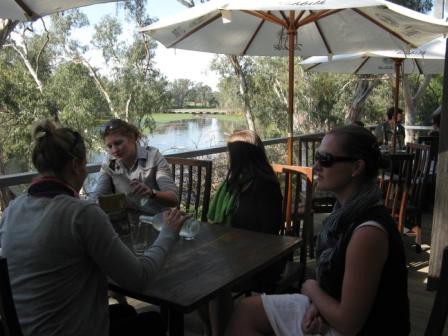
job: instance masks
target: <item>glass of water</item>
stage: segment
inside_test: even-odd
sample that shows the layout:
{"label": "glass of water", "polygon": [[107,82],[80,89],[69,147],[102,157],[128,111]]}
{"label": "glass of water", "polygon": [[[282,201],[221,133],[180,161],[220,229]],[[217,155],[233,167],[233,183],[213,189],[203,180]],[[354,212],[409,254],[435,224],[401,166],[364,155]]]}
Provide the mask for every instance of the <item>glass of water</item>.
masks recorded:
{"label": "glass of water", "polygon": [[199,220],[197,220],[197,216],[196,211],[193,211],[188,214],[192,216],[186,220],[183,225],[179,234],[184,240],[190,240],[194,239],[199,232],[200,230],[200,226],[201,224]]}

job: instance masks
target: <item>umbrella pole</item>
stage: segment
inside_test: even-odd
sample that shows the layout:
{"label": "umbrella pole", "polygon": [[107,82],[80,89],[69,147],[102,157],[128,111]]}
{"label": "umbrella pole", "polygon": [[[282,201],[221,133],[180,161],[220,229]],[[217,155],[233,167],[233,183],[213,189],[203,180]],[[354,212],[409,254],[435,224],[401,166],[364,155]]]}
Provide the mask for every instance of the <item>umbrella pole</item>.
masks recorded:
{"label": "umbrella pole", "polygon": [[[294,98],[294,57],[295,43],[295,39],[297,32],[294,27],[289,27],[288,30],[288,125],[287,162],[288,166],[293,164],[293,120]],[[295,12],[291,11],[290,18],[290,22],[294,23],[294,13]]]}
{"label": "umbrella pole", "polygon": [[399,103],[399,94],[400,76],[402,60],[396,59],[395,60],[395,82],[394,103],[394,124],[392,140],[392,153],[395,153],[396,149],[397,135],[397,122]]}
{"label": "umbrella pole", "polygon": [[[295,14],[294,11],[290,11],[289,16],[288,39],[288,130],[287,153],[287,165],[293,165],[293,117],[294,95],[294,62],[295,40],[297,32],[294,26],[294,18]],[[288,192],[286,196],[287,197],[285,223],[286,221],[286,230],[287,232],[291,230],[292,197],[292,178],[291,174],[287,174],[287,181],[284,182],[288,184]]]}

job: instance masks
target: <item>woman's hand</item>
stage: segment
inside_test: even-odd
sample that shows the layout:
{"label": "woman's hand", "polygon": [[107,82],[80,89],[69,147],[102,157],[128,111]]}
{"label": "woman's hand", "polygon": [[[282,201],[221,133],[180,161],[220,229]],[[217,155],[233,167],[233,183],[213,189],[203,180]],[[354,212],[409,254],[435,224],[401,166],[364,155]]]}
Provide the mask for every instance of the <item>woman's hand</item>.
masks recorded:
{"label": "woman's hand", "polygon": [[328,330],[328,325],[320,315],[318,310],[316,306],[312,302],[306,312],[302,321],[302,329],[305,334],[325,334]]}
{"label": "woman's hand", "polygon": [[132,194],[140,196],[150,196],[153,194],[153,190],[145,184],[144,183],[139,181],[140,180],[131,180],[130,183],[130,185],[132,189]]}
{"label": "woman's hand", "polygon": [[175,208],[167,210],[163,214],[164,222],[166,226],[174,230],[178,233],[179,233],[185,221],[191,216],[184,213]]}
{"label": "woman's hand", "polygon": [[313,300],[313,295],[316,291],[316,289],[319,289],[319,285],[317,281],[312,279],[308,279],[310,280],[307,280],[303,283],[301,292],[309,298],[311,299],[309,300]]}

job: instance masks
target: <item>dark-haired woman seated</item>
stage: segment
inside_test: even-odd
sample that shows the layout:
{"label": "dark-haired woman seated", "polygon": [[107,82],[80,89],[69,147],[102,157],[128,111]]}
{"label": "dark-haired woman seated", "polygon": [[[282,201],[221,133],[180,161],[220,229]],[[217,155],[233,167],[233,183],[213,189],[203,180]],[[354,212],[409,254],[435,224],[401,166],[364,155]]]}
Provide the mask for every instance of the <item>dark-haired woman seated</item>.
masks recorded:
{"label": "dark-haired woman seated", "polygon": [[38,124],[34,129],[33,136],[35,145],[32,154],[32,160],[40,175],[31,185],[26,193],[13,201],[3,214],[0,226],[0,241],[3,255],[7,258],[13,296],[23,335],[62,335],[159,335],[164,334],[164,327],[157,313],[138,315],[131,306],[120,305],[109,308],[107,295],[108,277],[125,288],[137,290],[146,288],[161,269],[166,256],[178,238],[178,234],[186,216],[174,209],[164,213],[165,224],[155,242],[144,251],[144,255],[137,257],[122,242],[114,230],[106,214],[94,202],[79,199],[78,193],[87,175],[85,144],[80,134],[67,128],[57,128],[49,121]]}
{"label": "dark-haired woman seated", "polygon": [[[229,167],[226,179],[220,186],[210,205],[208,216],[209,222],[243,229],[277,235],[282,224],[282,197],[279,183],[266,155],[263,144],[259,137],[255,132],[248,130],[233,132],[228,141]],[[229,319],[233,306],[232,298],[229,292],[224,292],[209,304],[209,316],[212,335],[222,335]],[[237,290],[250,289],[254,286],[259,287],[265,282],[274,283],[282,270],[283,263],[281,262],[256,276],[248,283],[240,285]]]}
{"label": "dark-haired woman seated", "polygon": [[324,138],[316,155],[315,168],[319,189],[333,191],[338,200],[332,213],[324,222],[323,228],[318,237],[318,246],[316,280],[307,280],[302,286],[302,294],[282,295],[265,295],[244,299],[236,309],[229,324],[228,335],[263,335],[267,334],[286,335],[322,334],[327,335],[409,335],[409,306],[407,292],[407,273],[403,248],[401,238],[394,222],[382,202],[382,194],[376,183],[378,171],[383,162],[375,137],[367,129],[356,126],[346,126],[329,132]]}

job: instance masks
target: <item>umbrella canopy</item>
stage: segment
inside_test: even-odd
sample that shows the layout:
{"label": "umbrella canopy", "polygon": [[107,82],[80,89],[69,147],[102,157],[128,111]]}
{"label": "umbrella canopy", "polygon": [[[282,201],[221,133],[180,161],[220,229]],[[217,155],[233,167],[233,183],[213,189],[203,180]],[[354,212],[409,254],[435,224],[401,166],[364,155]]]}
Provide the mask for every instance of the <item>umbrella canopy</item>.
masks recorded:
{"label": "umbrella canopy", "polygon": [[441,38],[428,44],[416,49],[411,49],[408,53],[401,50],[391,50],[362,52],[349,54],[336,55],[332,57],[324,56],[317,56],[311,57],[301,62],[305,71],[320,72],[349,73],[358,75],[373,74],[390,74],[395,73],[395,60],[402,60],[401,69],[402,73],[407,74],[442,74],[444,69],[445,47],[445,39]]}
{"label": "umbrella canopy", "polygon": [[142,29],[167,47],[208,52],[239,55],[289,56],[288,127],[288,164],[292,164],[293,110],[293,97],[294,55],[310,56],[354,52],[379,49],[401,49],[406,50],[429,41],[448,31],[448,23],[382,0],[312,0],[308,1],[280,0],[216,0],[197,6],[169,19],[158,22]]}
{"label": "umbrella canopy", "polygon": [[[399,93],[400,74],[442,74],[444,70],[446,42],[445,38],[438,38],[418,48],[413,49],[406,53],[401,50],[391,50],[364,52],[349,54],[337,55],[332,57],[322,56],[317,56],[311,57],[301,62],[305,71],[318,72],[350,73],[358,75],[367,74],[388,74],[395,73],[396,79],[396,84],[394,94],[394,119],[396,124],[397,120]],[[394,127],[392,142],[392,148],[395,152],[396,138],[396,128]]]}
{"label": "umbrella canopy", "polygon": [[114,0],[60,0],[56,1],[48,0],[0,0],[0,18],[23,21],[33,20],[40,17],[73,8],[85,6],[100,3],[110,2]]}

